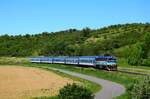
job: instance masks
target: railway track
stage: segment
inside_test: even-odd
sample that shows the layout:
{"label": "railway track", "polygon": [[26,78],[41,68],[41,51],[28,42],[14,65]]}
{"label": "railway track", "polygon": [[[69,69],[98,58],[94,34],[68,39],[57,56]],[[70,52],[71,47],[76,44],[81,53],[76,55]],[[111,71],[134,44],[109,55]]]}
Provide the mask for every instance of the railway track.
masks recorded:
{"label": "railway track", "polygon": [[137,75],[150,76],[150,74],[138,72],[135,72],[123,70],[118,70],[117,72],[125,73],[130,74]]}

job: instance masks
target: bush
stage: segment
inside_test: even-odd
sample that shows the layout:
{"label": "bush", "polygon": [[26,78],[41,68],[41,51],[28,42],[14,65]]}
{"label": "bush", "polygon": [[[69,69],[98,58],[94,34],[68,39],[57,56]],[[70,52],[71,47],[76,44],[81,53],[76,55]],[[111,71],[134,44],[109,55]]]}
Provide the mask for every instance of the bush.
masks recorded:
{"label": "bush", "polygon": [[131,65],[140,65],[142,62],[143,51],[142,44],[140,43],[136,43],[136,44],[128,48],[126,56],[127,60],[127,62]]}
{"label": "bush", "polygon": [[74,83],[72,85],[70,84],[65,85],[67,86],[63,86],[65,87],[61,89],[58,96],[59,98],[60,99],[93,99],[92,92],[89,90],[85,88]]}
{"label": "bush", "polygon": [[145,66],[150,66],[150,59],[144,59],[142,65]]}
{"label": "bush", "polygon": [[129,88],[129,93],[131,97],[131,99],[150,99],[150,76],[146,77],[143,79],[145,80],[137,81]]}
{"label": "bush", "polygon": [[9,65],[22,64],[30,62],[29,61],[29,59],[28,58],[18,57],[0,57],[0,64],[2,65],[7,64],[5,65],[11,64]]}

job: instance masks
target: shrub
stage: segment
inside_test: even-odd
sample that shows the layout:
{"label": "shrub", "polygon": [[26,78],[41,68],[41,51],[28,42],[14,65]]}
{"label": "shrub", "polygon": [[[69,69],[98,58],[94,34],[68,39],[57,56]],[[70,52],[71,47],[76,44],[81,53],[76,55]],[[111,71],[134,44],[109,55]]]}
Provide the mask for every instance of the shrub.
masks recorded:
{"label": "shrub", "polygon": [[145,66],[150,66],[150,59],[144,59],[142,65]]}
{"label": "shrub", "polygon": [[150,76],[146,77],[143,79],[145,80],[137,81],[129,88],[129,93],[131,97],[131,99],[150,99]]}
{"label": "shrub", "polygon": [[143,51],[142,44],[141,43],[137,43],[134,45],[129,48],[128,48],[126,56],[127,60],[127,62],[131,65],[140,65],[142,61]]}
{"label": "shrub", "polygon": [[61,89],[58,96],[59,98],[60,99],[93,99],[92,92],[89,90],[85,88],[74,83],[72,85],[70,84],[65,85],[67,86],[63,86],[65,87]]}

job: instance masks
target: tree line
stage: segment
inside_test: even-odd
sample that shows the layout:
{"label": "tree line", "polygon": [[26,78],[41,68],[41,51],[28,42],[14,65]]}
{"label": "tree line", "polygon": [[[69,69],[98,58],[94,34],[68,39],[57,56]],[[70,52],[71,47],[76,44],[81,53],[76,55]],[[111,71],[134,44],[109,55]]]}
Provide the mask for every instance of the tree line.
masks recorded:
{"label": "tree line", "polygon": [[117,57],[122,57],[126,58],[129,64],[135,65],[139,64],[146,65],[150,65],[150,61],[149,63],[150,57],[150,24],[148,23],[133,23],[131,24],[123,24],[113,25],[94,30],[87,27],[81,30],[73,29],[69,29],[64,31],[54,32],[48,33],[50,32],[44,32],[40,34],[30,35],[31,34],[21,35],[12,36],[10,35],[4,35],[0,36],[0,56],[13,56],[17,57],[36,56],[70,56],[91,55],[113,55]]}

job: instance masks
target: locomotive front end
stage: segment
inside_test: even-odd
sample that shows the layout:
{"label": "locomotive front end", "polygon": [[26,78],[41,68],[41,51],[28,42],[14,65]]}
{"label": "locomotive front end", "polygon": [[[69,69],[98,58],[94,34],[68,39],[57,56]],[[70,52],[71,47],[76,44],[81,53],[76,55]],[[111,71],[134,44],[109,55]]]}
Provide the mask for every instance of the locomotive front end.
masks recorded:
{"label": "locomotive front end", "polygon": [[96,57],[96,66],[99,68],[105,69],[109,71],[113,71],[117,70],[117,64],[116,59],[111,56],[98,56],[100,57]]}

